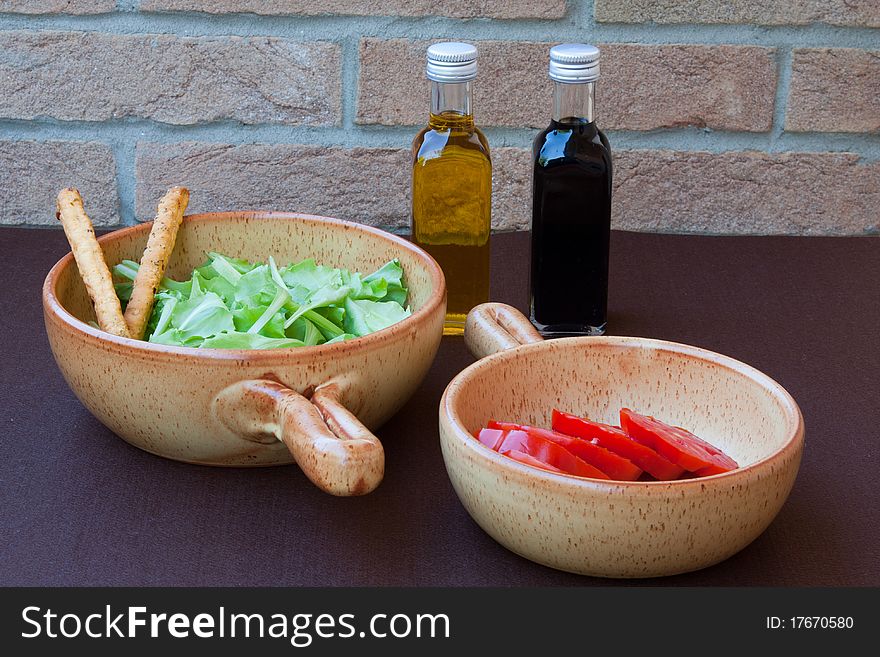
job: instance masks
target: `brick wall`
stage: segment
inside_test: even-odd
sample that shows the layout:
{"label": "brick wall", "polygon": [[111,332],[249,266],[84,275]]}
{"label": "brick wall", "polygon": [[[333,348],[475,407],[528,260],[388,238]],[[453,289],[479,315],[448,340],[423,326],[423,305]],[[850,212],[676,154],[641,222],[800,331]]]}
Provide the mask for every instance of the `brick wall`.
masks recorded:
{"label": "brick wall", "polygon": [[585,41],[600,44],[603,55],[597,117],[616,151],[614,226],[632,230],[717,233],[878,234],[880,223],[880,0],[546,0],[0,0],[0,224],[52,224],[54,191],[63,186],[78,185],[95,222],[109,227],[151,218],[159,195],[169,184],[184,183],[192,189],[191,211],[243,208],[283,209],[334,215],[397,230],[408,226],[409,143],[428,110],[428,84],[424,78],[424,48],[435,39],[462,39],[479,44],[481,72],[476,84],[476,114],[493,147],[494,180],[493,223],[500,230],[526,228],[529,221],[529,143],[549,117],[550,85],[546,76],[547,50],[552,42]]}

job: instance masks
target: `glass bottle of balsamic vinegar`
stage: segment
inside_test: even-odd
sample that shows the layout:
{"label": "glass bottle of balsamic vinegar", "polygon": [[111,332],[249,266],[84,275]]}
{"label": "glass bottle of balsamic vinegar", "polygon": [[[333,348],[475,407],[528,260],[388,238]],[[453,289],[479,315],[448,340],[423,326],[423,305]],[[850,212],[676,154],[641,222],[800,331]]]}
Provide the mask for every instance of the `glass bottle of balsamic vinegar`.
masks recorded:
{"label": "glass bottle of balsamic vinegar", "polygon": [[463,334],[465,318],[470,309],[489,299],[489,250],[492,170],[487,140],[475,125],[472,110],[472,82],[476,76],[477,49],[471,44],[445,42],[429,46],[427,54],[427,76],[431,83],[431,107],[428,125],[413,140],[412,191],[412,233],[415,242],[433,256],[443,269],[447,287],[447,310],[444,335]]}
{"label": "glass bottle of balsamic vinegar", "polygon": [[534,139],[531,286],[531,320],[542,334],[549,337],[567,335],[600,335],[605,332],[607,317],[608,270],[612,183],[612,161],[609,143],[594,121],[594,88],[599,75],[599,50],[593,45],[563,44],[551,48],[549,73],[554,83],[553,114],[550,125]]}

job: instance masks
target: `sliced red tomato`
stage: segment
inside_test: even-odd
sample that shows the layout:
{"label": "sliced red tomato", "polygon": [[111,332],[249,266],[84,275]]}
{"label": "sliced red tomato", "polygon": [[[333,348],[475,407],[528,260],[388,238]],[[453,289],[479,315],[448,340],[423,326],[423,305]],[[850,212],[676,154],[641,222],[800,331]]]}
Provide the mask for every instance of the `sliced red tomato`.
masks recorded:
{"label": "sliced red tomato", "polygon": [[570,435],[547,429],[509,423],[490,421],[489,426],[501,430],[520,430],[525,431],[529,434],[543,438],[557,444],[566,449],[580,459],[604,472],[610,479],[622,481],[635,481],[642,473],[642,469],[630,460],[603,447]]}
{"label": "sliced red tomato", "polygon": [[483,428],[477,433],[476,437],[481,443],[490,448],[497,451],[503,441],[505,436],[505,432],[501,430],[488,428]]}
{"label": "sliced red tomato", "polygon": [[596,422],[554,409],[552,413],[552,426],[555,431],[582,439],[591,441],[608,450],[628,459],[637,466],[658,480],[666,481],[676,479],[682,475],[684,469],[662,456],[652,449],[634,440],[619,428]]}
{"label": "sliced red tomato", "polygon": [[689,471],[703,475],[716,474],[736,469],[738,465],[735,461],[720,450],[684,429],[666,424],[652,417],[641,415],[625,408],[620,411],[621,428],[633,439],[655,450],[668,459]]}
{"label": "sliced red tomato", "polygon": [[502,422],[494,420],[490,420],[487,425],[490,429],[511,431],[509,430],[520,430],[520,427],[528,425],[521,425],[516,423],[506,422]]}
{"label": "sliced red tomato", "polygon": [[609,479],[609,476],[602,471],[579,458],[563,447],[543,437],[521,430],[514,429],[506,432],[506,436],[498,450],[502,455],[514,450],[524,452],[540,461],[572,475],[602,479]]}
{"label": "sliced red tomato", "polygon": [[733,468],[726,464],[723,465],[715,464],[693,471],[694,477],[702,477],[727,472],[738,467],[735,461],[726,455],[723,455],[725,459],[729,459],[734,463]]}
{"label": "sliced red tomato", "polygon": [[533,467],[561,474],[566,474],[557,468],[542,462],[526,453],[516,450],[511,450],[503,454],[512,459]]}

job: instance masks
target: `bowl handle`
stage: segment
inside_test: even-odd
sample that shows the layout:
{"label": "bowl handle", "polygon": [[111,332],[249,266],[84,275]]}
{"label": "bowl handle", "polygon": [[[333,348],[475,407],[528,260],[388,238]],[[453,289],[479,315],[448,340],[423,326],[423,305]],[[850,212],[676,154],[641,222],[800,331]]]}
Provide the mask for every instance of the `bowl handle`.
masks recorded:
{"label": "bowl handle", "polygon": [[467,315],[464,333],[465,343],[475,357],[481,358],[503,350],[515,348],[520,345],[543,341],[542,337],[527,318],[518,310],[506,304],[492,302],[477,305]]}
{"label": "bowl handle", "polygon": [[339,496],[361,495],[374,491],[384,476],[384,451],[381,442],[339,401],[340,387],[334,382],[317,387],[309,398],[275,381],[263,379],[240,381],[222,390],[214,400],[214,416],[225,426],[244,439],[265,443],[281,440],[289,449],[296,462],[309,479],[324,492]]}

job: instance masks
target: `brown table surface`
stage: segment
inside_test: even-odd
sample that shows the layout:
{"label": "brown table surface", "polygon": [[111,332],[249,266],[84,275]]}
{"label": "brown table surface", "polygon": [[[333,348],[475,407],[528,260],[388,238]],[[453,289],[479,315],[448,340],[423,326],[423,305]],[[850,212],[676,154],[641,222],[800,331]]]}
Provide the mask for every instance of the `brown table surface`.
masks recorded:
{"label": "brown table surface", "polygon": [[[41,318],[40,289],[47,270],[68,249],[61,230],[0,228],[0,349],[2,353],[0,420],[5,428],[0,455],[0,585],[594,585],[614,582],[561,573],[530,562],[500,547],[473,522],[458,501],[446,475],[438,444],[437,405],[446,383],[472,360],[460,339],[445,338],[429,376],[404,409],[379,431],[387,451],[387,473],[379,490],[363,498],[337,499],[317,491],[295,466],[260,469],[220,469],[182,464],[149,455],[118,439],[83,408],[62,379],[49,350]],[[609,333],[656,337],[703,346],[747,362],[774,377],[795,396],[806,418],[807,442],[804,460],[791,497],[769,529],[745,550],[719,565],[687,575],[619,584],[710,585],[880,585],[880,238],[707,237],[617,233],[613,234]],[[523,308],[526,302],[528,234],[502,234],[493,239],[493,298]]]}

